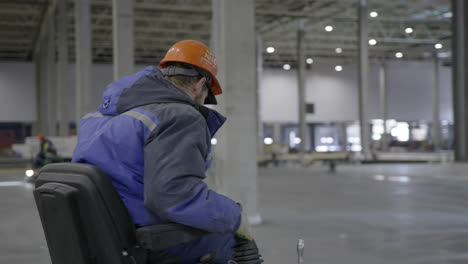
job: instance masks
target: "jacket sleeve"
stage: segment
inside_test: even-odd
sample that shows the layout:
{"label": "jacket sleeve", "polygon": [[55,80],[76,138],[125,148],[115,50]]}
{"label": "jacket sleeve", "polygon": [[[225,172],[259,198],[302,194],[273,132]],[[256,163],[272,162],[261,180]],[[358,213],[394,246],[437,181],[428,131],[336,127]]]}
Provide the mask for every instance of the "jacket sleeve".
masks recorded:
{"label": "jacket sleeve", "polygon": [[208,189],[207,185],[202,181],[205,177],[205,157],[208,151],[209,139],[206,122],[198,112],[182,107],[176,107],[160,113],[158,117],[160,122],[145,146],[144,151],[144,194],[145,206],[154,212],[160,217],[169,221],[186,225],[212,232],[223,233],[234,232],[240,224],[240,208],[235,202],[227,197]]}

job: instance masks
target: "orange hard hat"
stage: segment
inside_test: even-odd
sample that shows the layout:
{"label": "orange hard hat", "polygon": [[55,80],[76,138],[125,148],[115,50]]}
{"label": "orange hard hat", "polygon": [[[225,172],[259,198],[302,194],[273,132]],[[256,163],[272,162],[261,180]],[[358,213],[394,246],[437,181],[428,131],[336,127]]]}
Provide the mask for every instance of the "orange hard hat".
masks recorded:
{"label": "orange hard hat", "polygon": [[38,134],[37,137],[40,141],[44,140],[45,138],[46,137],[42,134]]}
{"label": "orange hard hat", "polygon": [[169,49],[166,55],[163,59],[159,64],[160,68],[165,68],[168,63],[173,62],[177,62],[189,64],[200,68],[210,73],[212,78],[211,79],[210,87],[213,94],[216,95],[222,94],[222,90],[220,85],[216,77],[217,73],[217,66],[215,57],[206,45],[198,41],[192,40],[184,40],[176,43]]}

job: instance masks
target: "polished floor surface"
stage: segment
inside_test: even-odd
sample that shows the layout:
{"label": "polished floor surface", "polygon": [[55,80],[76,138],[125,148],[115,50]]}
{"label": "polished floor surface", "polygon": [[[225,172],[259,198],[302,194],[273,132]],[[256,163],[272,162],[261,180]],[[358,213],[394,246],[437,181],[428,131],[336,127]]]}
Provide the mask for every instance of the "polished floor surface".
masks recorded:
{"label": "polished floor surface", "polygon": [[[260,210],[264,223],[253,229],[266,264],[276,264],[297,263],[296,245],[298,237],[305,240],[304,263],[327,264],[388,264],[392,263],[421,264],[468,263],[468,164],[395,164],[387,165],[339,166],[335,174],[328,173],[327,168],[318,165],[307,168],[296,167],[266,168],[260,169],[259,184],[259,194]],[[0,248],[0,263],[17,264],[49,264],[50,260],[30,187],[21,183],[23,170],[0,170]]]}

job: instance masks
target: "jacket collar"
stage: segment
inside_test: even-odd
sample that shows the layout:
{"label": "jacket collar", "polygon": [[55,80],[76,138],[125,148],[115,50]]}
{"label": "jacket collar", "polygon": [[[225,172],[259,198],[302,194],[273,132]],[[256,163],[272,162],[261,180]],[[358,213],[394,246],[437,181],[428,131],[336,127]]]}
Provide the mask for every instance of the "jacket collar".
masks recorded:
{"label": "jacket collar", "polygon": [[212,136],[213,138],[216,133],[222,126],[225,122],[227,118],[220,114],[216,111],[212,109],[206,107],[202,105],[195,105],[195,107],[205,118],[210,132],[211,138]]}

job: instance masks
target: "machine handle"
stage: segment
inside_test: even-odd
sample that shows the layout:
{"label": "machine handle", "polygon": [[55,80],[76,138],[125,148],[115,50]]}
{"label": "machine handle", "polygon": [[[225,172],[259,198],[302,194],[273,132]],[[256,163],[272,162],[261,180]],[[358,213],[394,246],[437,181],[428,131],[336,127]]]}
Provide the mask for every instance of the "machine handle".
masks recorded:
{"label": "machine handle", "polygon": [[304,245],[304,240],[302,239],[298,239],[297,248],[298,260],[298,264],[303,264],[304,262],[303,255],[304,249],[305,243]]}

